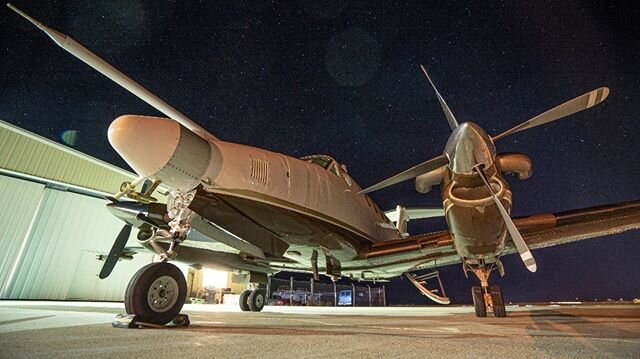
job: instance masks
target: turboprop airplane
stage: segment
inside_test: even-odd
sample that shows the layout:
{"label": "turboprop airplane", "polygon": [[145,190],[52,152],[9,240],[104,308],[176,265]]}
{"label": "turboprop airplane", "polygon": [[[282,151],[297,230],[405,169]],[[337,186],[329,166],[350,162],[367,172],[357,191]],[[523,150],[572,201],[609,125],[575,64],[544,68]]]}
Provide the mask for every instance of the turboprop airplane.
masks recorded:
{"label": "turboprop airplane", "polygon": [[[166,324],[178,315],[186,297],[186,284],[183,274],[170,261],[248,273],[253,287],[240,295],[240,306],[243,311],[261,311],[265,302],[265,291],[258,286],[267,282],[268,276],[279,271],[300,271],[337,278],[344,276],[359,280],[381,280],[420,270],[462,262],[466,269],[479,270],[488,276],[492,265],[499,266],[499,257],[519,251],[531,269],[531,263],[520,247],[538,248],[640,228],[640,201],[552,214],[510,219],[507,210],[510,206],[510,195],[500,172],[515,172],[525,176],[530,169],[520,157],[496,155],[490,138],[476,126],[469,124],[457,126],[444,154],[382,184],[386,185],[417,176],[422,190],[441,181],[450,193],[445,198],[445,210],[421,210],[398,208],[394,214],[396,226],[362,190],[350,176],[345,167],[329,156],[319,155],[296,158],[253,147],[226,142],[213,135],[69,37],[49,28],[9,4],[10,8],[42,30],[58,45],[169,117],[163,118],[129,115],[119,117],[109,126],[108,137],[113,147],[139,176],[135,181],[123,183],[119,192],[109,199],[108,209],[125,222],[99,274],[101,278],[107,277],[120,257],[131,255],[123,250],[134,226],[139,244],[157,254],[161,261],[146,265],[134,274],[125,292],[125,309],[143,322]],[[407,220],[446,213],[452,230],[412,236],[405,234]],[[596,90],[568,102],[572,112],[563,104],[541,117],[556,119],[589,107],[605,99],[604,90]],[[468,228],[477,218],[500,228],[484,227],[490,236],[480,240],[493,248],[490,256],[479,258],[471,235],[479,235],[475,228]],[[441,286],[440,291],[428,289],[424,282],[433,276],[406,275],[423,294],[439,303],[450,303]],[[159,203],[151,196],[160,185],[169,193],[167,203]],[[526,122],[498,137],[550,121],[540,120]],[[521,239],[514,239],[516,247],[505,241],[504,223],[512,237],[519,231]],[[492,300],[494,315],[503,316],[504,307]]]}

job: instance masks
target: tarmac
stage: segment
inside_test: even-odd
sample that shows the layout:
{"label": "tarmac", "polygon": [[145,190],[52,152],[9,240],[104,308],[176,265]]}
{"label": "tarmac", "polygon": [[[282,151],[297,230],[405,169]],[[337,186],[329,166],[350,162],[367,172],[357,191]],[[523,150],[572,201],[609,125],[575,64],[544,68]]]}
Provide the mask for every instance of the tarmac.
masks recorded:
{"label": "tarmac", "polygon": [[191,326],[156,329],[121,329],[110,326],[115,315],[125,311],[121,303],[0,301],[0,358],[130,358],[272,358],[505,358],[640,358],[640,304],[557,305],[507,306],[508,318],[476,318],[470,306],[406,307],[267,307],[260,313],[242,312],[234,306],[216,305],[186,305],[183,311],[191,320]]}

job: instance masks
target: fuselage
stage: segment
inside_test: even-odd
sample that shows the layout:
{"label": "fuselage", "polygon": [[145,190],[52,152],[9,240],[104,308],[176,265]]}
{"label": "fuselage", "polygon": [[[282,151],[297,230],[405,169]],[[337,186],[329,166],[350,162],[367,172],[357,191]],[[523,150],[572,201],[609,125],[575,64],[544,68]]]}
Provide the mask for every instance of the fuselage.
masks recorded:
{"label": "fuselage", "polygon": [[196,203],[198,214],[213,222],[224,221],[225,212],[208,210],[206,205],[224,201],[229,210],[251,219],[236,230],[243,231],[252,226],[257,227],[247,235],[269,232],[288,244],[290,251],[308,258],[310,253],[301,253],[313,249],[344,260],[357,257],[371,244],[401,238],[398,230],[368,196],[358,193],[361,189],[342,166],[330,157],[321,155],[307,157],[300,159],[258,148],[200,137],[172,120],[140,116],[122,116],[113,122],[109,130],[109,140],[116,150],[139,175],[160,180],[174,191],[189,192],[198,189],[195,194],[201,197]]}

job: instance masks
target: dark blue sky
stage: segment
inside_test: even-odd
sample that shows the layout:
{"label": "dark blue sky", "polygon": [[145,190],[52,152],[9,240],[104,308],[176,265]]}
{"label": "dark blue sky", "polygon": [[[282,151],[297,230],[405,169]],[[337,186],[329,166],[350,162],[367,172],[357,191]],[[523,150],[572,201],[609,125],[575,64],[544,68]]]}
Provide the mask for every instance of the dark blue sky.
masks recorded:
{"label": "dark blue sky", "polygon": [[[609,86],[612,92],[604,104],[561,121],[512,136],[497,143],[498,152],[523,152],[533,160],[535,176],[524,182],[511,179],[515,216],[566,210],[639,199],[640,160],[640,28],[635,24],[640,12],[636,5],[576,1],[467,3],[461,2],[286,1],[162,2],[111,1],[94,4],[79,0],[46,2],[21,1],[14,4],[50,26],[73,37],[220,138],[296,156],[318,153],[328,153],[347,165],[352,176],[364,187],[441,153],[450,131],[434,94],[418,68],[422,62],[459,120],[475,122],[494,135],[561,103],[600,86]],[[58,142],[65,130],[78,131],[74,148],[127,169],[107,142],[106,131],[111,120],[125,113],[159,115],[156,111],[54,45],[47,37],[6,8],[0,12],[0,72],[2,76],[0,118]],[[640,296],[640,283],[631,279],[639,270],[637,232],[537,251],[539,273],[529,275],[515,258],[505,259],[507,275],[501,282],[507,300],[592,298]],[[420,196],[409,182],[372,194],[383,210],[400,203],[409,206],[440,206],[439,191]],[[452,296],[465,302],[474,279],[465,280],[458,267],[444,269]],[[444,228],[439,224],[413,227],[415,232]],[[401,282],[396,293],[405,291]]]}

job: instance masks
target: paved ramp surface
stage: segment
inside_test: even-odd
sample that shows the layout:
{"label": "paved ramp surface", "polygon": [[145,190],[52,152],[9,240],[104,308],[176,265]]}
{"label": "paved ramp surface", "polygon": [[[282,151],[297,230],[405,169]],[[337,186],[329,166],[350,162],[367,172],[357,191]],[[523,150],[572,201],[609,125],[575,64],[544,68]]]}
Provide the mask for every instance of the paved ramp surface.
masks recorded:
{"label": "paved ramp surface", "polygon": [[115,314],[123,312],[123,305],[119,303],[88,303],[0,301],[0,358],[72,357],[95,358],[111,357],[126,358],[269,358],[274,359],[297,358],[572,358],[610,357],[615,358],[640,358],[640,305],[548,305],[509,307],[509,318],[476,318],[471,307],[333,308],[315,307],[266,307],[262,313],[243,313],[233,307],[208,305],[186,305],[184,312],[190,315],[192,325],[187,328],[157,329],[115,329],[110,324]]}

